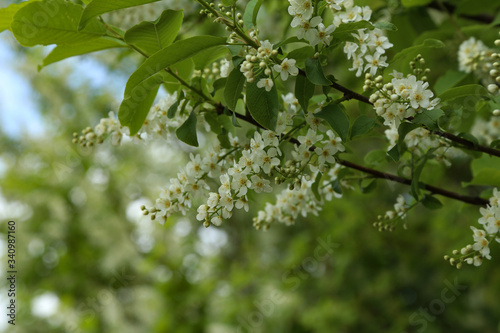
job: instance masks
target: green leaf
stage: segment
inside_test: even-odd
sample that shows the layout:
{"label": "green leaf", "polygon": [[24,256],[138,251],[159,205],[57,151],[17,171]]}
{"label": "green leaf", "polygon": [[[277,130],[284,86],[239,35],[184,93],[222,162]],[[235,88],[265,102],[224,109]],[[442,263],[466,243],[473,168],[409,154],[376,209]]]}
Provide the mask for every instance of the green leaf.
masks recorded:
{"label": "green leaf", "polygon": [[162,70],[176,65],[182,67],[180,63],[192,63],[191,57],[201,51],[219,45],[225,44],[225,38],[221,38],[209,36],[197,36],[177,42],[157,52],[147,59],[129,78],[125,89],[124,98],[119,111],[119,118],[122,125],[130,128],[131,135],[134,135],[141,128],[143,123],[146,118],[152,103],[150,96],[150,91],[157,90],[159,85],[166,81],[172,82],[172,77]]}
{"label": "green leaf", "polygon": [[377,184],[377,182],[375,178],[365,178],[359,180],[359,186],[362,194],[363,192],[364,194],[373,192],[376,188]]}
{"label": "green leaf", "polygon": [[457,98],[470,96],[474,96],[479,98],[489,96],[487,89],[483,86],[478,84],[469,84],[471,85],[466,85],[449,89],[444,92],[438,96],[441,100],[441,102],[445,102],[453,100]]}
{"label": "green leaf", "polygon": [[479,142],[477,138],[473,135],[470,133],[462,132],[458,134],[458,137],[465,139],[473,143],[474,147],[477,147],[479,144]]}
{"label": "green leaf", "polygon": [[322,176],[322,173],[318,172],[318,173],[313,184],[311,186],[311,190],[313,193],[316,199],[316,200],[321,201],[321,197],[319,193],[319,187]]}
{"label": "green leaf", "polygon": [[486,168],[480,171],[475,175],[473,179],[469,184],[472,185],[484,185],[496,187],[500,187],[500,169]]}
{"label": "green leaf", "polygon": [[11,24],[14,16],[17,12],[19,10],[25,6],[32,2],[39,1],[41,0],[33,0],[30,2],[26,1],[18,4],[12,4],[7,7],[3,8],[0,8],[0,32],[4,31],[5,30],[11,30]]}
{"label": "green leaf", "polygon": [[391,68],[401,63],[405,63],[406,67],[410,59],[415,56],[419,53],[423,52],[423,50],[430,48],[441,48],[446,45],[441,41],[436,39],[426,39],[423,43],[418,45],[412,46],[402,50],[395,55],[391,62]]}
{"label": "green leaf", "polygon": [[235,111],[238,99],[241,97],[241,93],[243,89],[246,79],[242,72],[238,68],[234,68],[229,75],[227,79],[225,88],[224,93],[224,97],[227,105],[230,110]]}
{"label": "green leaf", "polygon": [[340,137],[342,141],[346,142],[348,137],[349,129],[350,124],[349,119],[341,105],[333,103],[326,106],[319,112],[314,114],[314,116],[326,120],[332,128]]}
{"label": "green leaf", "polygon": [[432,2],[432,0],[401,0],[402,5],[406,7],[423,6],[424,6]]}
{"label": "green leaf", "polygon": [[439,129],[438,122],[439,118],[443,116],[444,114],[443,110],[437,109],[433,109],[431,110],[425,110],[421,113],[416,115],[414,118],[413,123],[420,124],[421,124],[427,127],[428,129],[433,130],[437,130]]}
{"label": "green leaf", "polygon": [[456,14],[477,15],[487,13],[496,13],[498,8],[500,4],[497,0],[481,0],[480,5],[477,0],[463,0],[458,4],[455,12]]}
{"label": "green leaf", "polygon": [[223,148],[228,149],[234,148],[233,147],[229,141],[228,132],[225,128],[221,128],[221,133],[217,135],[219,142]]}
{"label": "green leaf", "polygon": [[52,50],[44,59],[42,65],[39,66],[39,70],[48,65],[68,58],[94,52],[112,48],[127,47],[127,44],[118,40],[107,37],[102,37],[100,38],[93,39],[86,42],[75,44],[69,44],[59,45]]}
{"label": "green leaf", "polygon": [[381,150],[373,150],[366,154],[364,158],[364,162],[369,166],[376,167],[387,162],[387,158],[386,157],[387,153],[385,150],[379,149]]}
{"label": "green leaf", "polygon": [[421,202],[424,206],[425,207],[432,210],[439,209],[443,207],[443,205],[440,200],[431,195],[425,195],[422,200]]}
{"label": "green leaf", "polygon": [[306,77],[302,75],[298,75],[296,79],[295,88],[295,95],[304,112],[307,112],[309,101],[314,94],[315,89],[315,85],[310,82]]}
{"label": "green leaf", "polygon": [[442,93],[451,88],[452,88],[458,84],[468,76],[468,74],[464,72],[453,70],[448,70],[446,73],[437,80],[434,86],[434,90],[437,95],[443,94]]}
{"label": "green leaf", "polygon": [[418,161],[413,167],[412,169],[411,190],[412,195],[417,201],[419,200],[420,192],[420,184],[419,180],[423,170],[425,166],[428,159],[429,154],[427,154],[422,157]]}
{"label": "green leaf", "polygon": [[307,58],[305,62],[306,68],[306,75],[310,82],[317,85],[324,85],[328,86],[332,84],[331,83],[325,76],[321,65],[318,59],[311,58]]}
{"label": "green leaf", "polygon": [[182,24],[183,16],[183,12],[181,11],[165,10],[157,20],[152,22],[143,22],[127,30],[124,37],[126,42],[136,47],[148,55],[150,55],[172,44],[175,39]]}
{"label": "green leaf", "polygon": [[82,14],[78,26],[80,30],[84,28],[88,23],[92,19],[102,14],[116,10],[126,8],[132,7],[154,2],[158,1],[160,0],[94,0],[88,4]]}
{"label": "green leaf", "polygon": [[495,17],[492,23],[491,22],[491,26],[495,26],[500,25],[500,12],[498,12],[498,13]]}
{"label": "green leaf", "polygon": [[118,117],[122,126],[128,126],[130,131],[130,135],[135,135],[143,125],[146,118],[154,101],[162,80],[161,75],[158,75],[150,82],[148,88],[137,92],[137,94],[125,98],[122,102],[119,109]]}
{"label": "green leaf", "polygon": [[278,117],[279,107],[279,101],[278,94],[275,84],[268,93],[264,88],[258,88],[257,83],[261,77],[258,77],[254,82],[246,84],[246,103],[249,111],[253,118],[263,127],[274,131],[275,130]]}
{"label": "green leaf", "polygon": [[228,7],[232,6],[236,4],[237,0],[221,0],[222,4],[227,7]]}
{"label": "green leaf", "polygon": [[194,109],[190,114],[188,118],[176,131],[176,135],[178,139],[187,144],[195,147],[199,147],[197,136],[196,126],[197,124],[197,118]]}
{"label": "green leaf", "polygon": [[481,158],[473,160],[471,164],[471,168],[473,176],[471,183],[466,183],[463,185],[484,185],[489,186],[500,187],[500,158],[490,156],[486,154],[482,154]]}
{"label": "green leaf", "polygon": [[294,43],[303,43],[308,44],[308,42],[307,41],[298,39],[298,37],[294,36],[293,36],[274,44],[275,49],[276,48],[289,44]]}
{"label": "green leaf", "polygon": [[256,19],[260,8],[263,2],[263,0],[251,0],[247,5],[244,12],[243,17],[244,25],[245,29],[249,29],[255,26],[256,22]]}
{"label": "green leaf", "polygon": [[167,116],[169,119],[173,119],[174,118],[176,113],[179,106],[179,101],[176,101],[170,106],[168,112],[167,111]]}
{"label": "green leaf", "polygon": [[397,31],[398,29],[395,25],[389,22],[378,22],[374,24],[375,28],[382,29],[382,30]]}
{"label": "green leaf", "polygon": [[[174,73],[185,81],[190,84],[192,79],[194,68],[194,64],[192,58],[188,58],[188,59],[181,61],[170,67],[170,68]],[[177,90],[179,86],[179,82],[177,78],[169,74],[164,73],[164,79],[165,87],[169,93],[173,93]]]}
{"label": "green leaf", "polygon": [[213,132],[218,135],[222,133],[222,126],[220,122],[219,123],[219,118],[221,117],[212,112],[205,112],[204,114],[205,120],[209,125],[212,132]]}
{"label": "green leaf", "polygon": [[495,140],[490,143],[490,147],[493,148],[499,148],[500,146],[500,139],[496,139],[498,140]]}
{"label": "green leaf", "polygon": [[229,53],[229,49],[224,46],[218,46],[205,50],[204,50],[193,56],[193,60],[195,65],[195,69],[202,70],[207,67],[215,61],[219,60],[225,56]]}
{"label": "green leaf", "polygon": [[398,162],[400,158],[399,147],[400,146],[396,145],[391,148],[391,149],[387,151],[387,155],[388,155],[396,162]]}
{"label": "green leaf", "polygon": [[368,132],[372,129],[374,128],[376,122],[376,118],[371,118],[365,115],[362,115],[356,119],[352,127],[351,134],[351,139],[357,136],[360,136]]}
{"label": "green leaf", "polygon": [[343,23],[338,26],[332,34],[334,36],[337,34],[349,32],[350,33],[357,33],[358,31],[359,30],[364,29],[368,29],[373,30],[374,26],[369,22],[365,20],[362,20],[357,22]]}
{"label": "green leaf", "polygon": [[209,36],[197,36],[179,41],[157,52],[147,59],[130,77],[127,83],[125,91],[125,96],[128,96],[133,93],[134,89],[144,89],[143,85],[151,78],[164,69],[184,60],[192,57],[203,50],[216,46],[225,44],[225,38]]}
{"label": "green leaf", "polygon": [[77,32],[78,24],[78,19],[83,11],[82,7],[67,1],[61,0],[46,0],[31,2],[18,10],[13,19],[11,26],[14,36],[21,45],[26,46],[57,44],[75,44],[80,43],[103,36],[106,32],[105,26],[100,22],[96,20],[91,20],[85,29]]}
{"label": "green leaf", "polygon": [[261,6],[263,2],[263,0],[258,0],[257,3],[254,8],[252,16],[252,21],[254,25],[255,26],[257,22],[257,17]]}
{"label": "green leaf", "polygon": [[287,57],[290,58],[295,59],[297,62],[297,67],[303,67],[306,60],[306,59],[310,58],[314,55],[315,51],[313,47],[309,46],[305,46],[300,48],[295,49],[288,53]]}
{"label": "green leaf", "polygon": [[236,117],[236,113],[234,111],[232,114],[232,125],[235,127],[241,127],[241,126],[238,121]]}

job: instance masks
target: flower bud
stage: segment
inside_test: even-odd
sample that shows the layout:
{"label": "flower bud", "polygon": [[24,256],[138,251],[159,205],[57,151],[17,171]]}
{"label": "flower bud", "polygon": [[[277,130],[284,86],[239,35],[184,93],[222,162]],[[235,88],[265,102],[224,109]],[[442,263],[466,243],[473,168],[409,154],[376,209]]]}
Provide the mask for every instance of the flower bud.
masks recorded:
{"label": "flower bud", "polygon": [[488,91],[491,93],[496,93],[499,89],[498,85],[494,84],[489,84],[488,87]]}

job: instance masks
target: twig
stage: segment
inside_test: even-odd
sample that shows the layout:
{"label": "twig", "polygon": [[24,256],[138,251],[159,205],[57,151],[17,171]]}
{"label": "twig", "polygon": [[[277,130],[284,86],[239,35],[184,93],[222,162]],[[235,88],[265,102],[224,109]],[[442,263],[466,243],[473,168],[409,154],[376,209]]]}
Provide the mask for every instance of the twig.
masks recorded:
{"label": "twig", "polygon": [[[500,157],[500,150],[499,150],[482,145],[476,144],[473,142],[457,136],[450,133],[434,130],[431,133],[442,137],[461,145],[466,149],[473,150],[486,153],[490,155]],[[330,86],[335,89],[344,93],[344,98],[347,100],[354,99],[370,105],[374,105],[369,100],[369,98],[351,90],[350,89],[339,84],[335,82],[330,85]],[[299,74],[306,76],[306,74],[303,70],[299,70]]]}
{"label": "twig", "polygon": [[[406,185],[411,185],[412,180],[395,175],[383,172],[360,165],[356,164],[352,162],[337,158],[337,163],[338,163],[348,168],[354,169],[373,176],[374,178],[385,179]],[[420,182],[419,182],[422,189],[429,191],[430,193],[439,195],[474,205],[485,206],[489,201],[481,198],[463,195]],[[256,122],[253,118],[231,111],[236,117],[251,124],[264,129],[261,125]],[[300,146],[300,142],[296,139],[291,137],[290,142]],[[220,114],[224,108],[221,104],[217,109]],[[314,150],[314,146],[309,149]]]}

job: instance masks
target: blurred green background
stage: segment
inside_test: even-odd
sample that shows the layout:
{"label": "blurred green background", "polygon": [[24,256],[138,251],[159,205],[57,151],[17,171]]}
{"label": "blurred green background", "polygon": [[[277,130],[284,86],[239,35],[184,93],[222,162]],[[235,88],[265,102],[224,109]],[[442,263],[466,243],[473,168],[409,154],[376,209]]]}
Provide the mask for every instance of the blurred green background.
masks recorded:
{"label": "blurred green background", "polygon": [[[375,192],[366,195],[353,190],[325,205],[320,215],[298,220],[294,226],[275,225],[266,232],[254,230],[251,218],[270,196],[252,203],[250,214],[239,213],[220,227],[203,228],[193,214],[171,218],[164,227],[142,215],[139,206],[155,199],[162,185],[187,161],[189,151],[183,146],[170,146],[163,141],[147,145],[125,144],[117,149],[108,142],[94,149],[83,149],[71,144],[72,133],[94,125],[111,110],[117,110],[124,85],[138,58],[118,51],[109,51],[62,62],[37,72],[37,67],[47,50],[42,48],[22,49],[8,31],[0,36],[2,93],[4,102],[0,104],[3,126],[0,135],[0,212],[2,219],[0,250],[0,300],[7,305],[6,277],[7,221],[12,218],[17,224],[17,332],[200,332],[215,333],[240,332],[500,332],[500,275],[498,246],[492,246],[492,259],[478,268],[468,266],[458,271],[443,260],[443,255],[472,241],[470,227],[479,219],[479,209],[443,198],[444,208],[434,211],[419,207],[409,213],[407,220],[408,230],[399,227],[392,233],[380,232],[372,226],[377,216],[392,208],[398,194],[408,192],[405,187],[381,181]],[[421,8],[403,11],[397,1],[370,1],[375,9],[389,3],[399,30],[388,37],[396,45],[394,52],[408,46],[422,34],[434,36],[449,30],[446,16],[440,24],[422,25],[424,19],[440,15]],[[456,190],[470,175],[459,164],[450,170],[438,165],[430,166],[424,179],[430,183],[443,180]],[[440,76],[440,67],[453,66],[459,39],[452,31],[446,48],[426,59],[437,72],[430,82]],[[29,87],[29,99],[17,98],[18,110],[8,105],[6,95],[16,99],[16,90],[5,82],[19,82]],[[338,75],[349,86],[362,85],[347,70],[347,62],[335,51],[331,57],[339,57]],[[218,28],[193,16],[185,25],[212,34],[218,33]],[[367,151],[384,143],[366,137],[353,144],[357,151]],[[270,2],[265,9],[269,13],[285,13],[287,1]],[[283,22],[268,19],[264,31],[285,31]],[[3,314],[0,329],[4,332],[12,332]],[[350,112],[358,112],[358,103],[350,102]],[[464,26],[474,26],[478,23],[463,21]],[[185,34],[196,32],[185,27]],[[36,113],[28,113],[31,104]]]}

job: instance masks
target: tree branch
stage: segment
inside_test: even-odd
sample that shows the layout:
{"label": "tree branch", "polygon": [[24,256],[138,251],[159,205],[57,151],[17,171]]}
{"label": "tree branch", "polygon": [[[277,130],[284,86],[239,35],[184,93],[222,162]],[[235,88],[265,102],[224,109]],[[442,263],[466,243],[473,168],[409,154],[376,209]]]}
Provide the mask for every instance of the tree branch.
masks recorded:
{"label": "tree branch", "polygon": [[[465,139],[457,136],[450,133],[439,131],[434,130],[430,133],[440,136],[463,146],[464,148],[481,152],[486,153],[493,156],[500,157],[500,150],[499,150],[482,145],[476,144],[471,141]],[[373,105],[366,96],[364,96],[345,87],[339,84],[334,82],[330,86],[335,89],[343,93],[346,100],[354,99],[370,105]],[[300,75],[306,76],[306,74],[303,70],[299,70]]]}
{"label": "tree branch", "polygon": [[442,137],[459,144],[470,150],[474,150],[486,153],[490,155],[500,157],[500,151],[496,149],[481,145],[476,145],[472,142],[470,141],[457,136],[450,133],[438,131],[431,131],[431,133]]}
{"label": "tree branch", "polygon": [[[337,158],[337,163],[338,163],[348,168],[354,169],[373,176],[374,177],[380,179],[384,179],[410,186],[412,182],[412,180],[395,175],[383,172],[360,165],[356,164],[352,162]],[[421,187],[433,194],[439,195],[470,204],[482,206],[488,205],[489,201],[481,198],[463,195],[420,182]],[[244,115],[231,111],[235,116],[237,118],[247,122],[260,128],[265,129],[252,118],[252,117]],[[217,109],[219,114],[223,114],[224,107],[220,103]],[[290,142],[300,146],[300,142],[295,138],[291,138]],[[315,148],[314,146],[309,149],[313,151]]]}
{"label": "tree branch", "polygon": [[[411,185],[412,180],[395,175],[368,168],[342,159],[337,159],[338,163],[346,167],[354,169],[371,175],[376,178],[389,180],[403,184],[407,185]],[[423,189],[427,190],[433,194],[435,194],[443,196],[470,204],[483,206],[487,205],[489,201],[478,197],[474,197],[462,195],[457,193],[446,190],[430,185],[419,182]]]}

